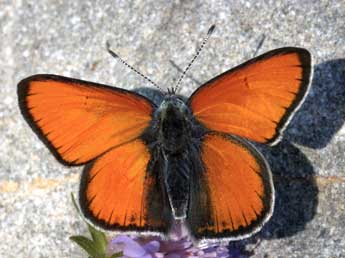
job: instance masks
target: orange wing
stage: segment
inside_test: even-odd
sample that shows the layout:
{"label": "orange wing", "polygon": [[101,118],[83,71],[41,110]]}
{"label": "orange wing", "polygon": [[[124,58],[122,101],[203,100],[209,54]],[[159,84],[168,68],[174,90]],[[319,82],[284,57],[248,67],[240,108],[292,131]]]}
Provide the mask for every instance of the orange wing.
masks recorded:
{"label": "orange wing", "polygon": [[92,164],[86,167],[82,176],[80,191],[80,202],[82,210],[87,218],[97,225],[106,229],[119,230],[124,229],[127,231],[149,231],[166,233],[171,219],[171,212],[170,207],[164,193],[157,171],[148,171],[148,166],[150,158],[150,153],[146,145],[139,139],[113,149],[103,155]]}
{"label": "orange wing", "polygon": [[35,75],[21,81],[18,85],[18,94],[21,111],[25,118],[32,128],[45,143],[58,160],[69,165],[79,165],[90,161],[113,147],[130,141],[138,137],[150,123],[153,105],[149,100],[137,94],[120,89],[89,82],[53,75]]}
{"label": "orange wing", "polygon": [[191,233],[196,239],[213,238],[225,238],[228,240],[240,239],[246,237],[259,230],[271,215],[273,207],[274,195],[274,191],[270,169],[268,165],[260,153],[250,144],[246,141],[236,137],[218,133],[210,133],[204,137],[202,147],[201,156],[204,166],[204,171],[197,176],[194,176],[192,187],[197,189],[191,193],[191,198],[190,209],[187,218],[187,222],[190,228]]}
{"label": "orange wing", "polygon": [[288,47],[274,50],[260,56],[224,73],[203,85],[190,97],[189,104],[194,114],[199,121],[209,129],[237,135],[257,142],[273,144],[277,142],[282,131],[294,112],[301,104],[308,90],[311,73],[311,55],[306,49]]}

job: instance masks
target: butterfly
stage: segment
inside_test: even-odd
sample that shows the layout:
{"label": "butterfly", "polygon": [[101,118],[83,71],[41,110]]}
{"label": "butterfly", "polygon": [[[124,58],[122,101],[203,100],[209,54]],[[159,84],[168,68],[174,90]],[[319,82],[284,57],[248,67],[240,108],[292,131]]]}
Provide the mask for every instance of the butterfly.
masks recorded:
{"label": "butterfly", "polygon": [[249,141],[273,146],[277,143],[288,123],[305,98],[309,88],[311,73],[311,55],[305,48],[285,47],[268,52],[225,72],[202,85],[186,100],[177,95],[173,89],[166,93],[159,106],[146,97],[135,92],[96,83],[55,75],[39,74],[23,79],[18,85],[18,96],[21,113],[33,130],[60,162],[69,166],[85,166],[81,179],[79,194],[80,207],[86,218],[96,226],[108,230],[157,234],[167,234],[174,220],[184,220],[191,235],[196,241],[235,240],[247,237],[260,230],[271,216],[274,204],[274,187],[269,166],[263,156]]}

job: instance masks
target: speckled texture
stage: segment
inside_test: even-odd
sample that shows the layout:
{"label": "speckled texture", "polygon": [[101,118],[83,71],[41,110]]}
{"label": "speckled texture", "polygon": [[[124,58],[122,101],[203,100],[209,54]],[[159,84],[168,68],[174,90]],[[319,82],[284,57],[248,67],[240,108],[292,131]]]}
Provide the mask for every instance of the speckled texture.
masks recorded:
{"label": "speckled texture", "polygon": [[345,257],[345,132],[345,2],[341,0],[314,1],[310,0],[300,1],[182,1],[81,1],[45,0],[39,1],[1,0],[0,5],[0,147],[1,151],[0,166],[0,257],[86,257],[68,238],[71,234],[84,233],[85,228],[73,210],[69,194],[77,191],[80,168],[68,169],[58,164],[25,123],[19,113],[16,96],[16,85],[24,77],[38,73],[53,73],[117,86],[129,89],[150,85],[111,57],[105,50],[105,41],[109,40],[113,48],[126,60],[163,87],[171,86],[180,74],[170,61],[183,68],[190,61],[208,28],[213,22],[218,26],[206,48],[189,73],[195,80],[186,79],[183,84],[182,93],[189,95],[198,86],[195,81],[203,82],[253,56],[261,38],[265,38],[259,53],[283,46],[301,46],[309,49],[314,57],[314,77],[311,91],[305,103],[287,130],[282,143],[271,149],[262,147],[272,166],[277,192],[277,201],[273,218],[261,232],[247,242],[251,243],[262,239],[253,251],[255,257]]}

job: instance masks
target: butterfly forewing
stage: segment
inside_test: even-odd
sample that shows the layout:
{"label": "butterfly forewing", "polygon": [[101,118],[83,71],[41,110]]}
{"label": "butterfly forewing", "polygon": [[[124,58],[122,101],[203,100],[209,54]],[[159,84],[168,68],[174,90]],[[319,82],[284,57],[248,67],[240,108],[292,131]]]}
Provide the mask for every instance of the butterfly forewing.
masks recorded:
{"label": "butterfly forewing", "polygon": [[279,136],[288,120],[301,103],[308,90],[311,71],[311,58],[308,50],[297,48],[283,48],[281,49],[273,50],[224,73],[203,85],[193,94],[189,100],[189,104],[198,121],[211,130],[234,134],[261,143],[275,143],[279,138]]}
{"label": "butterfly forewing", "polygon": [[54,75],[35,75],[20,82],[18,86],[18,92],[20,108],[27,121],[40,138],[44,141],[52,152],[61,162],[71,165],[77,165],[85,163],[97,157],[111,148],[130,141],[138,137],[150,123],[153,110],[153,104],[143,97],[131,92],[103,85]]}
{"label": "butterfly forewing", "polygon": [[274,190],[270,171],[268,165],[260,153],[250,144],[244,140],[223,134],[217,133],[209,133],[203,138],[202,145],[201,157],[205,171],[200,172],[198,177],[191,187],[203,189],[203,191],[192,191],[190,207],[187,220],[191,233],[196,239],[213,238],[240,239],[258,230],[268,219],[271,215],[274,197]]}

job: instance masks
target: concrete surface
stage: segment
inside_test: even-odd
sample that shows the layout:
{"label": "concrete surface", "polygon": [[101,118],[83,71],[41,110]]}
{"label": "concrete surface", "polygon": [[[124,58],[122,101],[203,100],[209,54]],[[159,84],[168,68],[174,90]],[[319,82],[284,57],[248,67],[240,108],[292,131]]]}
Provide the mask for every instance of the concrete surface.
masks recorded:
{"label": "concrete surface", "polygon": [[85,232],[85,227],[73,210],[69,196],[71,192],[77,192],[81,168],[68,169],[59,164],[32,132],[19,113],[16,96],[16,85],[24,77],[39,73],[50,73],[74,77],[131,89],[150,85],[110,56],[105,49],[105,43],[108,39],[114,50],[130,63],[163,87],[171,86],[180,74],[170,61],[183,68],[187,65],[210,25],[215,23],[217,28],[205,49],[189,73],[195,80],[187,79],[183,82],[182,93],[188,95],[198,87],[195,81],[205,82],[216,75],[252,57],[262,38],[265,38],[259,53],[283,46],[301,46],[309,49],[314,57],[314,77],[311,91],[305,103],[290,125],[281,144],[273,148],[262,147],[272,166],[277,193],[277,201],[273,218],[260,233],[239,245],[248,244],[247,248],[253,248],[253,257],[345,257],[345,125],[345,4],[344,0],[306,1],[224,1],[120,1],[88,0],[60,1],[48,0],[39,1],[1,0],[0,5],[0,149],[0,257],[84,257],[79,248],[68,240],[69,235]]}

